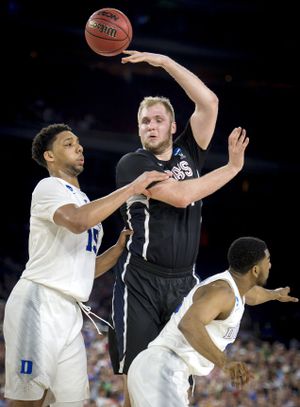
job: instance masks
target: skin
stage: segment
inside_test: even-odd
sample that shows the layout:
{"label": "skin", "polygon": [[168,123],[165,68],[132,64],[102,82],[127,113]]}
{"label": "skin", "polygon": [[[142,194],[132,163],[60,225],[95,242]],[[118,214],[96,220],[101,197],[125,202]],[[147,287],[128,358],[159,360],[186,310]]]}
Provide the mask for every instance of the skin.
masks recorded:
{"label": "skin", "polygon": [[[164,202],[176,207],[184,207],[215,192],[237,175],[244,165],[244,154],[250,138],[246,137],[246,131],[239,127],[232,131],[228,139],[229,160],[228,164],[199,178],[179,182],[172,177],[149,188],[151,198]],[[122,58],[122,63],[132,63],[147,62],[151,65],[164,68],[182,87],[190,98],[195,104],[195,109],[190,119],[193,135],[200,148],[206,149],[214,132],[218,108],[218,98],[204,84],[199,78],[166,56],[155,54],[132,51],[124,51],[130,56]],[[173,137],[176,131],[176,124],[172,119],[171,115],[162,103],[158,103],[149,107],[144,107],[140,113],[138,120],[139,132],[142,146],[153,153],[158,159],[167,161],[172,157]]]}
{"label": "skin", "polygon": [[[235,296],[233,290],[227,282],[222,280],[218,280],[198,288],[193,297],[193,303],[182,319],[178,327],[192,347],[198,352],[220,368],[224,370],[229,377],[233,385],[239,388],[245,384],[251,379],[252,375],[247,366],[242,362],[228,359],[225,353],[221,351],[216,346],[208,334],[205,326],[214,320],[225,320],[231,313],[235,304]],[[229,268],[229,270],[238,287],[241,297],[245,296],[246,303],[250,305],[256,305],[274,299],[284,302],[298,302],[297,298],[288,296],[289,288],[280,288],[276,290],[266,290],[262,287],[267,281],[271,266],[269,253],[267,250],[265,257],[248,271],[246,274],[241,274]],[[254,302],[254,294],[257,296]]]}
{"label": "skin", "polygon": [[[151,198],[164,202],[176,207],[185,208],[193,202],[200,200],[212,194],[222,187],[237,175],[239,171],[243,168],[244,162],[244,154],[250,138],[246,137],[246,131],[239,127],[232,131],[228,139],[228,144],[229,160],[227,164],[198,178],[190,179],[179,182],[173,178],[164,181],[156,184],[148,190]],[[159,136],[153,136],[153,131],[145,134],[144,129],[140,130],[141,141],[157,148],[168,140],[168,136],[166,134]],[[159,105],[161,110],[165,110],[164,105]]]}
{"label": "skin", "polygon": [[[150,195],[146,189],[148,185],[155,181],[162,181],[168,179],[170,175],[154,171],[144,173],[131,183],[124,187],[119,189],[104,197],[93,201],[83,206],[79,207],[73,204],[64,205],[57,210],[54,215],[54,220],[57,225],[65,227],[73,233],[81,233],[101,222],[109,216],[125,202],[131,195],[140,194]],[[57,135],[51,149],[45,152],[44,155],[50,175],[61,178],[73,185],[79,188],[78,176],[83,170],[84,161],[83,148],[80,144],[78,138],[71,131],[63,131]]]}
{"label": "skin", "polygon": [[[135,64],[144,62],[154,67],[164,69],[179,85],[194,104],[194,110],[190,118],[191,127],[195,141],[203,150],[207,149],[214,132],[218,113],[218,98],[197,76],[167,56],[163,55],[136,51],[126,50],[122,59],[123,64],[130,63]],[[148,189],[151,198],[164,202],[176,207],[184,208],[193,202],[211,194],[224,185],[236,175],[243,165],[244,151],[249,141],[244,132],[240,129],[234,131],[234,135],[230,139],[230,144],[234,143],[231,149],[233,154],[233,161],[222,169],[218,169],[214,174],[206,174],[207,180],[202,177],[197,179],[179,182],[172,178],[156,184]],[[158,159],[169,160],[172,154],[172,137],[176,130],[176,125],[162,103],[143,109],[138,119],[139,134],[143,147],[153,152]],[[125,377],[124,386],[125,400],[124,407],[130,407]]]}
{"label": "skin", "polygon": [[[109,195],[91,202],[81,207],[71,204],[65,205],[57,209],[54,215],[54,221],[57,225],[62,226],[74,233],[81,233],[101,222],[114,212],[117,209],[131,196],[137,194],[144,194],[149,197],[147,186],[155,181],[162,181],[170,177],[167,174],[155,171],[144,173],[130,184],[109,194]],[[51,176],[58,177],[79,188],[78,175],[84,170],[84,161],[83,148],[80,143],[78,137],[70,131],[63,131],[56,136],[50,150],[45,151],[44,156],[47,164],[47,168]],[[95,270],[95,278],[100,276],[111,268],[117,261],[126,243],[126,237],[132,233],[129,229],[122,231],[116,244],[100,255],[96,257]],[[10,400],[10,407],[41,407],[46,396],[46,391],[41,400],[29,401],[24,401]]]}

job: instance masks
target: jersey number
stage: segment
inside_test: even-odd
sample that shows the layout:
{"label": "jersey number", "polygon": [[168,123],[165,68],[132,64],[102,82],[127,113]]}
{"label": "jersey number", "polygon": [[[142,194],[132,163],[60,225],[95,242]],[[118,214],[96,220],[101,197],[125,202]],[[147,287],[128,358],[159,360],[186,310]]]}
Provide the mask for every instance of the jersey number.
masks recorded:
{"label": "jersey number", "polygon": [[90,252],[93,251],[96,255],[97,251],[97,243],[98,239],[99,231],[98,229],[93,228],[87,230],[88,234],[88,243],[86,247],[86,250]]}

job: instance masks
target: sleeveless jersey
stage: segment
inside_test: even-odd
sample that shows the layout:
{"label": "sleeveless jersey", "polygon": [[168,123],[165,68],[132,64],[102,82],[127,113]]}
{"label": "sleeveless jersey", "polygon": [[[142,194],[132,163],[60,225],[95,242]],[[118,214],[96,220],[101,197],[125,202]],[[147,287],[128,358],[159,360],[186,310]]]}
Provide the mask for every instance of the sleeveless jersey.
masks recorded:
{"label": "sleeveless jersey", "polygon": [[29,259],[21,277],[49,287],[73,297],[78,301],[87,301],[91,291],[94,279],[96,255],[101,243],[103,232],[102,225],[100,224],[80,234],[73,233],[66,228],[55,224],[53,218],[55,211],[60,207],[67,204],[73,204],[81,206],[89,202],[88,197],[78,188],[59,178],[53,177],[48,177],[39,182],[33,192],[32,196],[29,241]]}
{"label": "sleeveless jersey", "polygon": [[228,270],[210,277],[195,286],[184,299],[181,306],[178,311],[173,313],[171,318],[158,336],[147,346],[163,346],[173,351],[181,358],[185,361],[189,368],[189,374],[196,375],[208,375],[215,365],[196,351],[188,342],[178,328],[179,323],[193,302],[193,295],[198,288],[217,280],[226,280],[230,285],[235,295],[235,304],[229,316],[224,320],[214,320],[205,326],[207,331],[214,344],[223,352],[227,345],[233,343],[236,338],[244,311],[244,298],[242,299],[236,284]]}
{"label": "sleeveless jersey", "polygon": [[[193,267],[197,257],[200,239],[201,213],[202,201],[198,201],[191,204],[186,208],[178,208],[157,200],[147,198],[143,195],[136,195],[128,200],[121,208],[121,213],[126,225],[134,231],[127,246],[130,253],[143,259],[152,264],[171,269]],[[172,157],[169,161],[163,161],[156,158],[154,154],[144,149],[139,149],[122,157],[117,166],[116,174],[117,188],[121,187],[131,182],[145,171],[157,170],[162,172],[168,170],[172,172],[175,179],[181,181],[199,177],[205,161],[206,152],[199,147],[194,139],[189,122],[183,133],[175,140]]]}

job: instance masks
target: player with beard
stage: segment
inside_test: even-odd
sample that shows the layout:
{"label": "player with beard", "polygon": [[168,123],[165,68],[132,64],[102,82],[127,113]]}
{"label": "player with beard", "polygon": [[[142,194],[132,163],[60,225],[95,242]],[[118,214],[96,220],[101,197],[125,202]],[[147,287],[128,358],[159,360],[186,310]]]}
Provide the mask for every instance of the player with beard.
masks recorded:
{"label": "player with beard", "polygon": [[277,300],[283,302],[298,302],[297,298],[289,296],[289,287],[270,290],[262,288],[266,283],[271,265],[269,251],[264,241],[254,237],[242,237],[232,242],[227,255],[229,267],[225,272],[213,275],[194,287],[186,297],[156,339],[149,344],[148,348],[139,354],[131,364],[128,375],[128,388],[132,406],[137,407],[150,407],[154,406],[175,407],[188,407],[189,375],[207,376],[216,365],[225,372],[234,386],[240,387],[249,381],[251,377],[251,372],[245,363],[238,360],[230,360],[225,351],[226,347],[235,341],[239,330],[240,322],[244,312],[245,304],[256,305],[272,300]]}
{"label": "player with beard", "polygon": [[169,175],[159,172],[146,172],[128,185],[121,188],[104,197],[90,202],[87,196],[80,188],[78,178],[84,167],[83,148],[78,138],[67,124],[54,124],[42,129],[35,137],[32,144],[32,158],[47,169],[50,176],[41,180],[35,188],[32,195],[29,240],[29,259],[19,281],[13,289],[6,304],[3,330],[6,348],[5,371],[5,397],[11,399],[10,407],[37,407],[50,405],[57,407],[82,407],[85,399],[89,398],[86,352],[81,331],[83,320],[81,310],[89,314],[90,309],[81,304],[89,299],[94,279],[110,269],[121,254],[130,231],[123,231],[117,243],[97,257],[103,234],[101,222],[111,214],[131,196],[138,194],[148,194],[146,187],[153,182],[167,179]]}
{"label": "player with beard", "polygon": [[200,177],[208,149],[215,127],[218,110],[218,100],[215,94],[194,74],[167,56],[135,51],[124,51],[127,56],[122,59],[122,63],[138,63],[145,62],[155,67],[163,68],[182,88],[194,104],[195,108],[184,130],[173,142],[176,126],[174,110],[168,98],[157,96],[145,97],[138,109],[138,127],[142,148],[123,156],[117,165],[116,174],[117,187],[123,187],[144,171],[154,170],[171,173],[172,177],[162,182],[156,183],[147,189],[151,198],[138,194],[128,199],[121,209],[125,225],[133,231],[123,253],[114,269],[116,276],[112,308],[112,319],[115,330],[110,330],[110,355],[115,373],[125,374],[125,407],[130,405],[126,389],[126,375],[131,362],[138,353],[147,347],[148,343],[155,338],[169,319],[174,310],[198,280],[195,271],[195,264],[198,252],[200,237],[202,199],[218,190],[238,174],[244,163],[244,153],[249,141],[245,130],[239,127],[233,130],[228,139],[229,160],[226,165]]}

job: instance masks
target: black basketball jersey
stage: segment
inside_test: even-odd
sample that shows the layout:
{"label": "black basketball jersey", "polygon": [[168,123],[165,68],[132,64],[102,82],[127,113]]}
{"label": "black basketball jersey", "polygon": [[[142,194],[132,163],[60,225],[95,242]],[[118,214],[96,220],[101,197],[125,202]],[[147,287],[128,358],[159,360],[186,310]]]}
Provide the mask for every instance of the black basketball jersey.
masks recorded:
{"label": "black basketball jersey", "polygon": [[[148,199],[143,195],[131,197],[121,208],[121,213],[127,227],[131,228],[134,232],[128,249],[133,255],[138,256],[153,264],[172,269],[192,267],[196,261],[199,247],[201,222],[201,213],[202,201],[198,201],[191,204],[186,208],[177,208],[163,202],[152,199]],[[206,157],[206,152],[199,147],[195,142],[189,122],[183,132],[174,142],[172,158],[168,161],[163,161],[158,159],[149,151],[142,149],[127,154],[121,158],[117,166],[116,174],[117,188],[121,187],[131,182],[145,171],[155,170],[160,171],[171,170],[174,178],[180,181],[199,177]]]}

